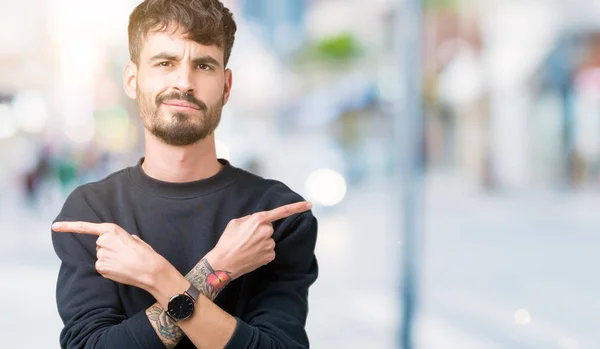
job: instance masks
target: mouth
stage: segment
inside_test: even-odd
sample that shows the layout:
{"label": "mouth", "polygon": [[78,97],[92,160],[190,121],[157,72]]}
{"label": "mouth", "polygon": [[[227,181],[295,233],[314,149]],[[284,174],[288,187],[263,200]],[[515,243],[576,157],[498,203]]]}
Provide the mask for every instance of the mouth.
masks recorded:
{"label": "mouth", "polygon": [[163,104],[170,107],[178,109],[189,110],[200,110],[200,108],[194,104],[183,101],[167,101],[163,103]]}

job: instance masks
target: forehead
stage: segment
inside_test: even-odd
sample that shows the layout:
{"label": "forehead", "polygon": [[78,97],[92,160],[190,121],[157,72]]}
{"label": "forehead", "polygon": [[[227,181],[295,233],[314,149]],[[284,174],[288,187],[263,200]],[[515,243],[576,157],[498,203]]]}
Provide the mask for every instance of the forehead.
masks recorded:
{"label": "forehead", "polygon": [[189,56],[188,58],[192,59],[199,56],[209,55],[223,63],[224,50],[216,45],[204,45],[187,38],[187,35],[180,29],[175,31],[171,30],[164,30],[160,31],[152,30],[148,32],[142,42],[142,49],[140,53],[142,60],[147,59],[159,53],[168,53],[182,57]]}

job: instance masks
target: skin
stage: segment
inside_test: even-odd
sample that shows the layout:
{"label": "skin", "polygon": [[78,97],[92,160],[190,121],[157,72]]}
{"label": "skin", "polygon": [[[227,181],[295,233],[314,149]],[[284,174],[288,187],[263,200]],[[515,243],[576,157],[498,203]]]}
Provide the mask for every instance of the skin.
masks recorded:
{"label": "skin", "polygon": [[[206,46],[187,39],[181,31],[171,34],[163,32],[149,32],[140,54],[139,63],[129,62],[125,68],[123,78],[125,91],[128,96],[138,102],[141,118],[145,128],[145,160],[142,167],[148,175],[157,179],[170,182],[185,182],[210,177],[218,172],[222,166],[217,160],[214,133],[216,126],[214,118],[220,118],[221,109],[229,99],[232,83],[232,71],[224,67],[224,54],[222,49],[214,45]],[[193,143],[178,144],[156,134],[155,129],[169,129],[175,133],[185,127],[194,129],[198,135],[207,135]],[[176,99],[166,100],[157,106],[156,101],[166,96],[185,96],[186,94],[207,107],[207,113],[192,102]],[[188,106],[176,106],[187,102]]]}
{"label": "skin", "polygon": [[[230,221],[217,244],[189,273],[183,276],[172,265],[138,237],[111,223],[96,224],[87,222],[57,222],[52,227],[55,232],[97,235],[97,256],[96,269],[100,275],[116,282],[141,288],[149,292],[158,301],[145,311],[155,331],[167,348],[173,348],[186,335],[198,348],[223,348],[232,336],[236,325],[235,319],[212,302],[229,282],[270,262],[275,258],[272,222],[312,209],[309,202],[298,202]],[[232,71],[225,68],[223,49],[214,45],[206,46],[187,39],[180,30],[169,33],[150,31],[146,37],[137,63],[129,62],[124,69],[123,82],[126,95],[137,101],[145,132],[145,159],[141,167],[146,174],[158,180],[175,183],[195,181],[211,177],[218,173],[222,166],[217,160],[214,133],[220,119],[221,109],[229,99],[232,83]],[[188,319],[176,322],[165,313],[170,298],[187,290],[191,283],[200,291],[194,314]]]}

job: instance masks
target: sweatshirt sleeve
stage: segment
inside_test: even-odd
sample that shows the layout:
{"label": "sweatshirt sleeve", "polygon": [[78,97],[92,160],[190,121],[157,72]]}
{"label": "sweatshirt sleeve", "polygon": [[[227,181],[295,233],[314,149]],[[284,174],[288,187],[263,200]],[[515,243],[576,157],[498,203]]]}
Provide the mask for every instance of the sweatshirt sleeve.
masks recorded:
{"label": "sweatshirt sleeve", "polygon": [[317,235],[317,220],[310,212],[299,215],[288,227],[280,227],[285,233],[277,240],[275,260],[269,264],[248,275],[255,279],[248,282],[255,289],[245,290],[252,296],[241,317],[236,317],[237,325],[234,333],[224,349],[304,349],[309,348],[309,341],[305,330],[305,326],[308,313],[308,289],[316,281],[318,274],[318,264],[314,253]]}
{"label": "sweatshirt sleeve", "polygon": [[[164,346],[151,326],[144,310],[128,318],[125,313],[119,297],[116,283],[111,280],[103,278],[95,269],[96,257],[96,236],[67,233],[57,233],[52,230],[52,240],[54,249],[61,262],[56,287],[56,296],[58,311],[64,325],[60,335],[61,348],[75,349],[82,348],[88,349],[97,348],[116,349],[123,348],[164,349]],[[99,218],[87,203],[80,187],[71,194],[66,201],[61,212],[55,221],[85,221],[95,223],[101,223]]]}

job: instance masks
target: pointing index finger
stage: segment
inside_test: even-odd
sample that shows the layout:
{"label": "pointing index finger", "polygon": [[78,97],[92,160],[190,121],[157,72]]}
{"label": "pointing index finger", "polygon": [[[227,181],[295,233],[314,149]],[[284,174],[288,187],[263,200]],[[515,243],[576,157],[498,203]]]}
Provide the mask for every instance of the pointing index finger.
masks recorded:
{"label": "pointing index finger", "polygon": [[57,222],[52,225],[52,229],[56,232],[68,232],[72,233],[85,234],[99,236],[105,232],[102,229],[100,224],[85,222]]}
{"label": "pointing index finger", "polygon": [[286,218],[294,214],[301,213],[309,210],[312,208],[312,204],[309,202],[304,201],[285,205],[265,212],[266,216],[265,221],[272,223],[273,222],[280,219]]}

